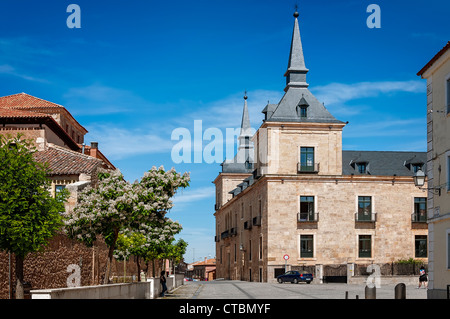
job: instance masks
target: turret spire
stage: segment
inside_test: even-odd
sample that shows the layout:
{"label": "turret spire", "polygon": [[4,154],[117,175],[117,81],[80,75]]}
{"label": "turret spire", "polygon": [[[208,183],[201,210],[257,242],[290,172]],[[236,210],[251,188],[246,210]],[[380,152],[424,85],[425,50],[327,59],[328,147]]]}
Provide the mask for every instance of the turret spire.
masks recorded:
{"label": "turret spire", "polygon": [[294,13],[294,25],[291,43],[290,53],[289,57],[288,66],[287,70],[285,74],[286,78],[286,86],[285,91],[287,91],[289,87],[308,87],[308,84],[306,82],[306,74],[309,70],[306,68],[304,58],[299,28],[298,19],[299,14],[296,9]]}
{"label": "turret spire", "polygon": [[245,91],[244,98],[244,105],[242,118],[240,134],[239,139],[239,148],[245,148],[247,149],[251,147],[251,144],[250,139],[252,136],[251,127],[249,117],[247,102],[247,91]]}

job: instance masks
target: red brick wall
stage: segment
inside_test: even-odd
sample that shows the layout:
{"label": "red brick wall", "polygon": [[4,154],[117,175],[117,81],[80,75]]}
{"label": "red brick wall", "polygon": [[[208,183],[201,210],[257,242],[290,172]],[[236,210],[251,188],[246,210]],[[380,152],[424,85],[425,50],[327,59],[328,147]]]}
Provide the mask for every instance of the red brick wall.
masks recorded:
{"label": "red brick wall", "polygon": [[[33,289],[58,288],[67,287],[67,278],[71,274],[67,272],[67,267],[71,264],[81,265],[81,285],[84,286],[101,283],[104,273],[107,257],[107,247],[103,242],[94,248],[94,270],[92,264],[93,254],[93,248],[88,248],[82,244],[63,235],[56,235],[50,242],[43,252],[32,253],[27,256],[24,262],[24,281],[31,282]],[[5,299],[9,298],[9,287],[8,283],[9,273],[9,259],[8,254],[4,252],[0,252],[0,298]],[[123,262],[118,262],[113,259],[111,275],[116,276],[123,276]],[[126,276],[137,275],[137,267],[135,261],[129,260],[126,266]],[[12,261],[13,287],[15,286],[14,259],[12,255]],[[93,270],[94,272],[94,282],[92,276]]]}

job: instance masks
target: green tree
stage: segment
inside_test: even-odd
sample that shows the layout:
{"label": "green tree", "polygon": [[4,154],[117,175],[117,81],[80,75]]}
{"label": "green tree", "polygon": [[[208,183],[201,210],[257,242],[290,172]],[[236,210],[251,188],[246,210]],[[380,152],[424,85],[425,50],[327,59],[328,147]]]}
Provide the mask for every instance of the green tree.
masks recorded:
{"label": "green tree", "polygon": [[23,261],[29,253],[40,251],[62,226],[62,218],[60,213],[64,211],[64,202],[66,195],[62,194],[62,198],[54,198],[49,191],[50,184],[47,166],[35,161],[32,154],[36,151],[30,140],[21,139],[21,134],[16,137],[6,136],[0,136],[0,250],[14,254],[15,258],[16,280],[16,299],[24,298],[23,281]]}
{"label": "green tree", "polygon": [[166,247],[164,255],[164,257],[170,260],[172,264],[173,269],[173,273],[175,273],[175,265],[182,261],[183,259],[184,254],[186,253],[186,249],[188,245],[188,243],[181,238],[176,242],[172,243]]}
{"label": "green tree", "polygon": [[179,233],[181,230],[181,226],[178,222],[174,222],[169,219],[165,218],[163,224],[155,223],[151,225],[141,225],[139,229],[130,230],[128,229],[121,231],[118,238],[114,257],[118,260],[128,260],[130,256],[135,256],[138,270],[138,280],[140,280],[140,272],[141,266],[140,262],[143,261],[147,264],[160,256],[162,256],[163,252],[168,250],[174,240],[174,235]]}
{"label": "green tree", "polygon": [[131,231],[164,224],[166,211],[174,205],[169,198],[173,197],[179,187],[187,187],[189,183],[189,173],[181,175],[172,169],[166,172],[162,166],[160,168],[152,167],[152,169],[145,173],[142,179],[132,184],[126,181],[120,171],[100,171],[98,175],[98,187],[94,188],[88,186],[81,193],[73,213],[67,216],[65,222],[67,235],[84,243],[88,246],[92,246],[98,235],[102,236],[109,249],[104,284],[109,282],[110,267],[116,246],[120,231],[127,230]]}

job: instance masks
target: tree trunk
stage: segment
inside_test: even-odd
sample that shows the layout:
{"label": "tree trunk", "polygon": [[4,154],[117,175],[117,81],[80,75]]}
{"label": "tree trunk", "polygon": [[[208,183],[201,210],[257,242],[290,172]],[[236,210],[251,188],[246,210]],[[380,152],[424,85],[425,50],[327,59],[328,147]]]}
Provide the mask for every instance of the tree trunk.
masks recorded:
{"label": "tree trunk", "polygon": [[109,280],[111,267],[112,262],[113,254],[115,247],[116,242],[118,237],[119,229],[115,229],[114,232],[114,236],[113,241],[110,247],[109,248],[107,263],[105,272],[105,276],[103,282],[103,284],[109,284],[110,282],[110,278]]}
{"label": "tree trunk", "polygon": [[152,259],[152,277],[156,277],[155,261],[155,260],[156,259]]}
{"label": "tree trunk", "polygon": [[24,299],[23,275],[23,257],[16,255],[15,256],[15,261],[16,285],[16,289],[15,298],[18,299]]}
{"label": "tree trunk", "polygon": [[137,269],[138,274],[137,279],[139,283],[141,281],[140,268],[140,263],[139,259],[140,259],[137,255],[136,259]]}

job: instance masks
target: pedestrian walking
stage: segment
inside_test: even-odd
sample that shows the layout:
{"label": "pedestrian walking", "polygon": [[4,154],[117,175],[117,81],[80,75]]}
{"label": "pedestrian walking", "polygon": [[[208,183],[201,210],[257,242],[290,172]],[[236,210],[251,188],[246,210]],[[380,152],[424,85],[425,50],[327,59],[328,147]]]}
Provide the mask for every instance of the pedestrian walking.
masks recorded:
{"label": "pedestrian walking", "polygon": [[161,297],[164,297],[165,293],[167,290],[165,274],[165,271],[162,271],[161,274],[160,278],[160,282],[162,286],[162,290],[160,294]]}
{"label": "pedestrian walking", "polygon": [[428,280],[426,272],[424,266],[420,266],[422,267],[419,270],[419,284],[417,288],[420,289],[423,283],[424,288],[427,288],[427,282]]}

